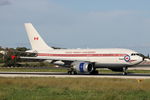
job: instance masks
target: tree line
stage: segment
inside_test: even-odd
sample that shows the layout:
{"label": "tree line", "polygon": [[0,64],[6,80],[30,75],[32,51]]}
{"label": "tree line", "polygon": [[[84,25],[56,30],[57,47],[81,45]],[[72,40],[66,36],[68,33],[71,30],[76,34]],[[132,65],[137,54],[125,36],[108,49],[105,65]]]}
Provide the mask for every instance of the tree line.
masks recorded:
{"label": "tree line", "polygon": [[27,60],[25,59],[20,59],[20,56],[33,56],[33,54],[29,53],[31,54],[24,52],[30,49],[27,48],[25,47],[9,48],[4,48],[0,47],[0,52],[1,50],[0,57],[0,63],[3,63],[3,67],[6,67],[4,66],[8,67],[17,66],[22,66],[17,62],[22,62]]}
{"label": "tree line", "polygon": [[[24,59],[20,59],[20,56],[23,56],[34,57],[37,55],[34,53],[26,53],[27,49],[28,51],[29,49],[25,47],[10,48],[2,48],[0,45],[0,63],[4,65],[1,66],[6,67],[18,67],[23,66],[18,62],[41,62],[40,65],[39,63],[40,67],[42,64],[44,67],[44,62],[43,64],[41,61],[43,60],[34,60]],[[61,49],[63,48],[56,47],[52,47],[55,49]],[[64,47],[63,49],[65,49]]]}

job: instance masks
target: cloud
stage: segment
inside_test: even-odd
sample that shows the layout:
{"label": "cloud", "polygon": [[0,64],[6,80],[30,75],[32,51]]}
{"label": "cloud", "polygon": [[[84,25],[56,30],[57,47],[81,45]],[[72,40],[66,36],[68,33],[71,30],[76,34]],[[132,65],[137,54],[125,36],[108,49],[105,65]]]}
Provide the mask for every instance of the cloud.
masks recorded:
{"label": "cloud", "polygon": [[0,6],[10,5],[11,3],[11,1],[9,0],[0,0]]}

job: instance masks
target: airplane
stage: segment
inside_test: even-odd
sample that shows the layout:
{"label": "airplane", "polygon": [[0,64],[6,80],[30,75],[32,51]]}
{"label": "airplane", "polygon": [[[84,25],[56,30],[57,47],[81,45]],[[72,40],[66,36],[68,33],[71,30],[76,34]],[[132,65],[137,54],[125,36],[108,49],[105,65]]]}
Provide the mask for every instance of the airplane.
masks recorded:
{"label": "airplane", "polygon": [[132,67],[143,62],[146,57],[144,55],[133,50],[127,49],[117,48],[99,49],[55,49],[50,46],[48,46],[41,36],[39,34],[31,23],[25,23],[25,28],[31,45],[32,49],[25,52],[32,53],[36,53],[36,56],[34,57],[20,57],[23,59],[30,59],[49,60],[50,62],[50,63],[54,64],[58,62],[58,66],[59,64],[59,62],[65,66],[69,68],[68,73],[69,75],[76,74],[91,74],[93,75],[98,74],[97,68],[107,68],[113,71],[122,72],[123,72],[123,75],[127,75],[127,71],[128,67]]}

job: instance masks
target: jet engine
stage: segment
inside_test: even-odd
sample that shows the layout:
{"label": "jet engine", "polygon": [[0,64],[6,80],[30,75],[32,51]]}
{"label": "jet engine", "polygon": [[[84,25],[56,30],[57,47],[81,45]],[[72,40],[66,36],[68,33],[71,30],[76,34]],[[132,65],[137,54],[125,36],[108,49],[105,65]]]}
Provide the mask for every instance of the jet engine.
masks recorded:
{"label": "jet engine", "polygon": [[72,64],[74,69],[78,72],[92,72],[94,69],[94,65],[92,63],[84,62],[75,62]]}

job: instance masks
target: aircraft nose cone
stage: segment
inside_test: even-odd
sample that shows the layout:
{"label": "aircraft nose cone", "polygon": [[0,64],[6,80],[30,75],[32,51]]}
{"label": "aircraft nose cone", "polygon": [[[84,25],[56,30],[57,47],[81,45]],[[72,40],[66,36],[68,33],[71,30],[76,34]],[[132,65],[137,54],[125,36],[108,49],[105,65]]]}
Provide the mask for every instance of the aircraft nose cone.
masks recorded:
{"label": "aircraft nose cone", "polygon": [[143,62],[145,58],[143,57],[139,57],[139,61],[138,59],[139,62]]}

